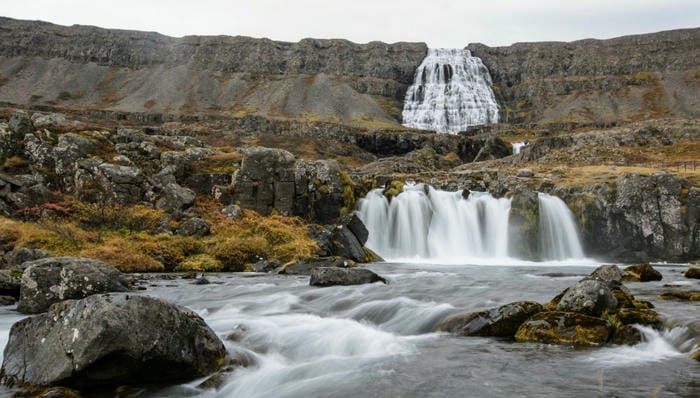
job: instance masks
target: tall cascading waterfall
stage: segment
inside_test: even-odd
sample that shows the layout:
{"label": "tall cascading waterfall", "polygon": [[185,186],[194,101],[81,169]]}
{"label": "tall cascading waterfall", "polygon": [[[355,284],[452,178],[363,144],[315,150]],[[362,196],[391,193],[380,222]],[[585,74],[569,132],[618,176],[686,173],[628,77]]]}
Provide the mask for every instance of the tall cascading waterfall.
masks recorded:
{"label": "tall cascading waterfall", "polygon": [[407,184],[402,193],[389,202],[384,196],[381,189],[372,190],[359,204],[358,214],[370,232],[366,245],[384,258],[393,259],[428,259],[444,261],[458,261],[467,259],[506,258],[508,254],[508,221],[510,209],[510,199],[494,199],[489,193],[473,192],[465,199],[461,192],[446,192],[421,184],[411,185]]}
{"label": "tall cascading waterfall", "polygon": [[[388,260],[426,260],[440,262],[467,262],[475,260],[512,260],[518,258],[518,253],[509,253],[508,243],[511,200],[504,198],[497,199],[485,192],[471,192],[466,199],[461,191],[455,192],[442,191],[423,184],[406,184],[402,193],[388,201],[381,189],[372,190],[358,204],[358,214],[370,233],[366,246]],[[579,238],[578,229],[573,214],[561,199],[544,193],[539,193],[539,256],[541,260],[550,261],[578,259],[585,259]]]}
{"label": "tall cascading waterfall", "polygon": [[413,85],[407,91],[402,116],[404,126],[446,133],[455,133],[465,130],[468,126],[480,125],[498,122],[498,105],[491,87],[492,83],[488,70],[479,57],[472,57],[468,50],[456,49],[429,49],[428,54],[416,71]]}
{"label": "tall cascading waterfall", "polygon": [[580,241],[577,225],[573,214],[564,201],[557,197],[543,193],[538,193],[540,220],[539,218],[540,241],[540,253],[543,260],[554,260],[577,259],[584,258],[584,254]]}

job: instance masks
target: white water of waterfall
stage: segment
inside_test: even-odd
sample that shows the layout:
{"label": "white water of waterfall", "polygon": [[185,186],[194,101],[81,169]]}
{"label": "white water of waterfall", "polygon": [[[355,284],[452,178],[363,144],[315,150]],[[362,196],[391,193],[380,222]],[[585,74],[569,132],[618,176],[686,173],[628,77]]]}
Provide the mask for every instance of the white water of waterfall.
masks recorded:
{"label": "white water of waterfall", "polygon": [[389,202],[384,196],[381,189],[372,190],[365,198],[360,201],[358,214],[370,232],[366,245],[386,259],[412,259],[435,260],[442,262],[467,261],[477,259],[504,259],[508,257],[508,223],[510,208],[510,199],[494,199],[490,194],[481,192],[472,192],[466,200],[460,192],[449,192],[438,190],[423,184],[407,184],[402,193]]}
{"label": "white water of waterfall", "polygon": [[580,259],[584,257],[583,250],[580,243],[577,225],[573,214],[564,201],[557,197],[539,192],[540,234],[540,252],[543,260],[553,260]]}
{"label": "white water of waterfall", "polygon": [[522,148],[527,145],[525,142],[514,142],[513,144],[512,142],[513,154],[519,154]]}
{"label": "white water of waterfall", "polygon": [[429,49],[428,54],[417,69],[413,85],[407,90],[402,115],[403,125],[410,127],[446,133],[457,133],[471,126],[498,122],[498,105],[491,87],[492,83],[488,70],[479,57],[472,57],[468,50],[456,49]]}

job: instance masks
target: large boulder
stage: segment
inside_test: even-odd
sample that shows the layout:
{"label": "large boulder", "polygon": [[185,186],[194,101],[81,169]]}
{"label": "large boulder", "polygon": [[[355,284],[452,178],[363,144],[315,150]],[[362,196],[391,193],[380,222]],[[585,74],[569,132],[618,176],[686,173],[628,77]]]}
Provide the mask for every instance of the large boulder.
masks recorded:
{"label": "large boulder", "polygon": [[599,316],[607,309],[613,309],[617,307],[617,301],[606,282],[598,279],[587,278],[578,282],[569,288],[559,301],[557,305],[557,310],[564,312],[572,312],[595,316]]}
{"label": "large boulder", "polygon": [[660,272],[659,272],[647,263],[641,263],[643,264],[638,264],[625,268],[625,272],[629,275],[624,279],[627,281],[645,282],[652,281],[659,281],[663,278]]}
{"label": "large boulder", "polygon": [[98,260],[74,257],[50,257],[26,263],[26,268],[21,278],[20,300],[18,306],[18,311],[29,314],[43,312],[47,310],[51,304],[68,299],[79,299],[94,294],[109,292],[122,292],[129,291],[129,282],[120,271],[108,264]]}
{"label": "large boulder", "polygon": [[216,371],[224,362],[226,351],[222,342],[197,314],[155,298],[120,293],[108,295],[94,295],[81,300],[70,300],[53,305],[47,313],[21,320],[12,326],[2,365],[3,383],[10,385],[16,384],[37,386],[60,385],[81,388],[150,382],[163,383],[200,377]]}
{"label": "large boulder", "polygon": [[524,301],[511,303],[491,310],[462,314],[452,315],[441,322],[436,328],[437,331],[445,331],[465,336],[480,336],[513,337],[522,323],[536,313],[543,311],[542,305],[536,302]]}
{"label": "large boulder", "polygon": [[157,202],[157,208],[173,211],[184,211],[194,206],[196,195],[193,191],[187,188],[183,187],[176,183],[171,183],[162,188],[162,197]]}
{"label": "large boulder", "polygon": [[319,267],[317,267],[311,270],[310,285],[313,286],[322,286],[320,287],[339,285],[354,285],[378,282],[386,283],[386,280],[372,271],[367,269],[359,268],[320,267]]}
{"label": "large boulder", "polygon": [[366,255],[362,245],[354,233],[348,228],[342,225],[338,225],[333,231],[331,237],[335,251],[331,254],[343,257],[349,258],[355,261],[362,261]]}
{"label": "large boulder", "polygon": [[599,346],[605,344],[613,331],[612,325],[607,320],[578,313],[568,312],[549,311],[536,314],[522,324],[515,334],[515,340],[523,342],[535,342],[549,344],[568,344],[580,346]]}
{"label": "large boulder", "polygon": [[245,155],[242,161],[240,169],[235,172],[233,181],[234,193],[234,199],[240,202],[241,207],[251,209],[266,216],[274,209],[286,214],[292,214],[294,208],[295,186],[295,157],[289,152],[281,149],[258,147],[245,148]]}

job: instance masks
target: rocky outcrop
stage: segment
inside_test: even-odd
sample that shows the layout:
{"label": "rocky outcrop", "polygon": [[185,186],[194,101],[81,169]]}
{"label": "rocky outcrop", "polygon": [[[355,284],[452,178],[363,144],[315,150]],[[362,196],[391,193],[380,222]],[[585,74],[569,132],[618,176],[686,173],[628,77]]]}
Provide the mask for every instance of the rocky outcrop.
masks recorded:
{"label": "rocky outcrop", "polygon": [[2,379],[5,385],[28,385],[37,386],[60,385],[81,388],[146,383],[164,383],[201,377],[216,371],[223,364],[226,353],[223,343],[196,313],[154,298],[123,294],[95,295],[76,301],[66,301],[53,305],[48,313],[23,319],[12,326],[2,365]]}
{"label": "rocky outcrop", "polygon": [[621,174],[613,184],[598,184],[582,188],[555,190],[569,205],[577,216],[581,227],[582,237],[587,254],[624,261],[649,261],[649,259],[682,260],[700,258],[700,218],[696,218],[700,211],[700,190],[684,180],[665,173],[650,175],[630,174]]}
{"label": "rocky outcrop", "polygon": [[578,123],[604,125],[645,118],[673,115],[684,117],[699,117],[700,109],[695,94],[700,83],[696,70],[700,60],[700,29],[687,29],[601,40],[585,40],[570,42],[519,43],[506,47],[488,47],[482,44],[471,44],[467,47],[475,56],[480,57],[488,68],[494,84],[494,90],[500,106],[500,120],[508,122],[542,122],[569,125]]}
{"label": "rocky outcrop", "polygon": [[316,267],[311,270],[310,277],[310,286],[316,286],[323,287],[339,285],[354,285],[378,282],[386,283],[386,280],[372,271],[367,269],[359,268],[322,267],[321,267]]}
{"label": "rocky outcrop", "polygon": [[43,312],[47,310],[51,304],[68,299],[77,299],[100,293],[113,292],[123,292],[129,290],[129,283],[121,273],[112,266],[101,261],[91,259],[72,257],[51,257],[25,263],[26,267],[22,275],[18,311],[31,314]]}
{"label": "rocky outcrop", "polygon": [[[0,65],[24,65],[0,76],[4,83],[0,101],[24,105],[29,97],[22,93],[33,92],[32,104],[61,105],[74,108],[90,107],[131,112],[153,113],[172,112],[182,115],[234,112],[284,116],[338,118],[347,122],[367,118],[395,124],[397,120],[366,94],[382,97],[388,102],[400,104],[418,66],[427,52],[426,44],[372,42],[360,45],[343,40],[326,40],[306,39],[296,43],[275,42],[271,40],[224,36],[171,38],[156,33],[110,30],[87,26],[65,27],[42,22],[24,21],[2,18],[0,22]],[[54,84],[41,84],[38,71],[52,65]]]}

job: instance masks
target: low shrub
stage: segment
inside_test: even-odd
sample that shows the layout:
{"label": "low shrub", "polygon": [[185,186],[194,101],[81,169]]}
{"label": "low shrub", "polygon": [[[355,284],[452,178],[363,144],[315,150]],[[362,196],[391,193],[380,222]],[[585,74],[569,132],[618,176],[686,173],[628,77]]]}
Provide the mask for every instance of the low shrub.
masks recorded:
{"label": "low shrub", "polygon": [[186,259],[175,268],[175,271],[180,272],[192,271],[209,272],[222,271],[224,268],[223,264],[219,260],[207,254],[198,254]]}

